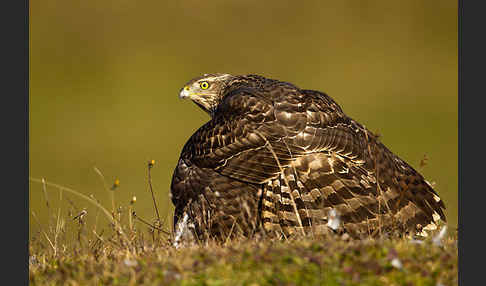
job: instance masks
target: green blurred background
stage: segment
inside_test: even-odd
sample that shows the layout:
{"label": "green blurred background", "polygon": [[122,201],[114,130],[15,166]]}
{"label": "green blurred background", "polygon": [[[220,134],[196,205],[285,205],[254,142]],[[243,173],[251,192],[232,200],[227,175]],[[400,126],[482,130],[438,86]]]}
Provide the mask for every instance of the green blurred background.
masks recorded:
{"label": "green blurred background", "polygon": [[[325,91],[339,103],[347,114],[382,135],[382,141],[393,151],[417,169],[425,153],[429,162],[421,171],[428,180],[436,183],[436,189],[446,203],[448,222],[453,227],[457,227],[458,158],[457,1],[448,0],[410,1],[221,1],[96,1],[92,0],[74,1],[30,1],[30,176],[71,187],[87,195],[92,194],[110,209],[110,198],[94,168],[102,170],[109,186],[119,177],[120,185],[115,194],[117,203],[126,207],[134,194],[137,198],[135,209],[139,216],[151,221],[155,216],[147,182],[147,160],[157,160],[151,176],[162,218],[170,217],[174,211],[168,195],[172,173],[183,145],[195,130],[210,118],[190,101],[180,101],[178,91],[188,80],[203,73],[218,72],[238,74],[255,73],[293,83],[303,88]],[[95,211],[89,203],[65,192],[62,203],[57,202],[58,194],[52,187],[47,190],[52,209],[61,206],[63,214],[86,207],[88,221],[92,224]],[[30,183],[30,210],[35,212],[42,225],[48,217],[41,185],[37,183]],[[31,231],[39,226],[31,219]]]}

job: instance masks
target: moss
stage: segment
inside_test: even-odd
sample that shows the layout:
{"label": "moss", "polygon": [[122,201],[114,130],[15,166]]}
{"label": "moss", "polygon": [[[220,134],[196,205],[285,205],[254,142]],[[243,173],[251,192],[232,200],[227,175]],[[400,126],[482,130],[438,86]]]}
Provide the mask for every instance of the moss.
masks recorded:
{"label": "moss", "polygon": [[[359,241],[321,240],[307,238],[300,241],[236,242],[226,246],[211,245],[204,247],[194,247],[176,250],[169,246],[155,248],[155,250],[130,254],[137,263],[124,263],[126,251],[113,249],[95,259],[87,249],[77,251],[78,255],[67,251],[62,256],[54,257],[48,255],[46,249],[33,247],[39,262],[30,268],[30,281],[31,285],[62,284],[73,281],[81,285],[105,284],[110,285],[127,285],[131,284],[146,285],[162,284],[177,285],[359,285],[436,285],[440,282],[444,285],[458,285],[458,268],[457,245],[454,240],[450,240],[440,247],[428,242],[418,245],[404,239]],[[398,268],[391,263],[392,258],[400,259],[402,267]]]}

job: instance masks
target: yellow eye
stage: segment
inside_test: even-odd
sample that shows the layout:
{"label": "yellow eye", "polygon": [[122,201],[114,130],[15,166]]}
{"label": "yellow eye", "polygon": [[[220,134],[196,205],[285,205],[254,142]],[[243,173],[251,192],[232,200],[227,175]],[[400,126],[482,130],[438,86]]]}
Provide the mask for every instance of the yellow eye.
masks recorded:
{"label": "yellow eye", "polygon": [[206,81],[204,81],[200,83],[200,84],[201,89],[205,89],[204,90],[209,88],[209,83]]}

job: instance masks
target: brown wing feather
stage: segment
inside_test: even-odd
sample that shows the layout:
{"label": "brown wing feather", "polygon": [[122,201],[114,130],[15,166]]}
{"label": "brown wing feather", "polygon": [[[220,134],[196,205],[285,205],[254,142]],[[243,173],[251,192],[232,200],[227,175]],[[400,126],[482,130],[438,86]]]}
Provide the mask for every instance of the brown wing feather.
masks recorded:
{"label": "brown wing feather", "polygon": [[195,236],[201,240],[213,239],[220,240],[241,235],[249,236],[257,229],[259,216],[258,211],[258,206],[261,189],[257,186],[229,178],[209,169],[200,168],[181,159],[174,173],[171,188],[172,200],[175,206],[174,229],[185,214],[189,216],[190,221],[194,226]]}
{"label": "brown wing feather", "polygon": [[[216,209],[224,215],[232,201],[240,197],[245,201],[252,200],[251,222],[245,226],[250,228],[255,226],[255,208],[259,199],[256,193],[263,188],[263,196],[261,216],[265,230],[290,235],[295,233],[324,232],[327,221],[327,211],[333,208],[340,212],[345,229],[358,235],[376,230],[378,226],[398,225],[401,231],[417,231],[440,218],[446,220],[443,212],[444,204],[419,173],[392,153],[370,132],[363,126],[346,116],[338,105],[328,96],[319,92],[299,89],[290,84],[273,81],[266,81],[259,79],[254,84],[241,84],[230,88],[212,119],[195,133],[184,147],[180,162],[188,162],[194,166],[173,176],[177,178],[172,189],[173,194],[183,194],[187,197],[182,204],[176,199],[183,211],[191,200],[199,200],[197,206],[201,208],[212,201],[221,203],[210,207]],[[236,192],[225,199],[209,196],[217,189],[223,191],[227,188]],[[215,186],[216,180],[222,180],[227,184],[238,182],[234,189],[224,184]],[[199,217],[204,210],[193,210],[194,217]],[[198,199],[202,193],[206,201]],[[201,227],[208,225],[201,222]]]}
{"label": "brown wing feather", "polygon": [[[324,210],[324,213],[332,207],[341,213],[344,226],[348,231],[359,235],[376,230],[378,226],[388,229],[396,228],[402,233],[407,231],[418,232],[426,225],[433,224],[439,219],[446,220],[443,211],[444,205],[435,192],[419,173],[391,152],[379,142],[377,137],[361,125],[343,114],[328,97],[318,92],[306,91],[307,98],[292,105],[289,100],[283,103],[281,121],[285,123],[288,114],[302,116],[307,113],[307,121],[304,128],[293,128],[294,133],[286,138],[287,146],[302,146],[308,155],[297,156],[289,168],[294,170],[293,175],[288,175],[290,181],[294,180],[302,186],[291,188],[290,193],[295,192],[308,199],[306,204],[299,204],[299,197],[296,204],[302,206],[299,220],[311,222],[316,227],[325,222],[327,217],[317,210]],[[295,218],[292,224],[295,228],[306,227]],[[319,199],[314,204],[309,201],[320,193]],[[282,208],[284,200],[277,204]],[[280,111],[276,103],[276,113]],[[278,217],[286,217],[285,212]],[[293,126],[303,126],[294,123]],[[276,194],[274,189],[271,194]]]}

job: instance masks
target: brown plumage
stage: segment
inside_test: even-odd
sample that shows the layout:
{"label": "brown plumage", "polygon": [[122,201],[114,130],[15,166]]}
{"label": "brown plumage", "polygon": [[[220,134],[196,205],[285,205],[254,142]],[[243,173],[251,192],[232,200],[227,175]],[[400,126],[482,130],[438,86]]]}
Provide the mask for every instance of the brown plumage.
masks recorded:
{"label": "brown plumage", "polygon": [[209,74],[191,80],[181,91],[180,98],[189,98],[211,115],[211,120],[198,129],[185,144],[172,179],[171,194],[175,209],[174,224],[176,231],[189,224],[193,236],[200,240],[211,238],[222,239],[237,235],[249,236],[263,229],[266,234],[287,237],[298,234],[320,234],[328,232],[328,213],[332,208],[340,215],[342,229],[354,237],[360,237],[391,231],[414,234],[433,227],[438,220],[446,220],[443,210],[444,204],[422,175],[386,148],[373,133],[346,115],[335,101],[325,93],[301,89],[291,84],[254,75],[235,76],[226,74]]}

